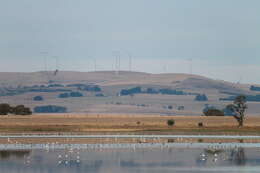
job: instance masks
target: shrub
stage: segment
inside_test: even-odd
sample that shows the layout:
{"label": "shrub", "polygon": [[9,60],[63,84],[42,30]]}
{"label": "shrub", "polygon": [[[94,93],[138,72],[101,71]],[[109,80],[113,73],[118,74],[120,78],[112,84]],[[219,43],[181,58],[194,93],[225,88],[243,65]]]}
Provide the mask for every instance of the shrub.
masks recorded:
{"label": "shrub", "polygon": [[79,90],[93,92],[100,92],[103,90],[99,87],[101,86],[95,85],[80,85],[82,86],[78,86],[77,89]]}
{"label": "shrub", "polygon": [[44,100],[42,96],[36,96],[32,99],[35,101],[43,101]]}
{"label": "shrub", "polygon": [[34,112],[37,113],[63,113],[67,112],[67,108],[65,107],[53,105],[49,105],[45,106],[38,106],[34,108]]}
{"label": "shrub", "polygon": [[172,119],[171,119],[167,121],[167,125],[170,126],[174,126],[175,125],[175,121]]}
{"label": "shrub", "polygon": [[157,89],[151,88],[147,88],[146,93],[149,94],[158,94],[160,92],[156,90]]}
{"label": "shrub", "polygon": [[142,92],[141,89],[141,87],[134,87],[136,88],[126,89],[121,90],[120,95],[123,95],[121,96],[126,95],[137,94]]}
{"label": "shrub", "polygon": [[161,89],[160,88],[159,93],[166,95],[186,95],[186,93],[185,92],[172,89],[164,88],[166,89]]}
{"label": "shrub", "polygon": [[256,86],[253,86],[253,84],[250,88],[251,91],[260,91],[260,87]]}
{"label": "shrub", "polygon": [[198,127],[203,127],[204,126],[202,122],[199,122],[198,125]]}
{"label": "shrub", "polygon": [[204,94],[200,94],[196,96],[194,100],[197,101],[208,101],[208,99],[206,95]]}
{"label": "shrub", "polygon": [[83,97],[83,94],[79,92],[71,92],[70,95],[70,97]]}
{"label": "shrub", "polygon": [[9,104],[3,103],[5,104],[0,104],[0,115],[8,115],[6,114],[10,113],[11,109],[11,106]]}
{"label": "shrub", "polygon": [[69,96],[69,94],[67,93],[62,93],[60,94],[59,94],[58,98],[68,98]]}
{"label": "shrub", "polygon": [[172,105],[168,105],[168,109],[173,109],[173,106]]}
{"label": "shrub", "polygon": [[16,115],[31,115],[32,113],[33,112],[29,109],[31,108],[26,107],[23,105],[19,105],[17,106],[12,108],[12,113]]}
{"label": "shrub", "polygon": [[198,143],[203,143],[203,139],[199,138],[201,139],[198,139]]}

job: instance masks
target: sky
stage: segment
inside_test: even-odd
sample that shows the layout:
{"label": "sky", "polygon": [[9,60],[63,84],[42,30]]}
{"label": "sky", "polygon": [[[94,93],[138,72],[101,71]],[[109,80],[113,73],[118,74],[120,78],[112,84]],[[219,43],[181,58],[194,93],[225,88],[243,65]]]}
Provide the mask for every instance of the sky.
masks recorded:
{"label": "sky", "polygon": [[93,71],[96,63],[96,70],[115,70],[116,55],[121,57],[120,70],[129,70],[129,57],[132,57],[132,70],[154,73],[191,73],[234,82],[251,83],[260,83],[260,0],[254,0],[123,0],[14,0],[0,0],[0,71],[17,71],[22,72],[41,71],[46,69],[45,62],[48,70],[54,70],[57,66],[60,70]]}

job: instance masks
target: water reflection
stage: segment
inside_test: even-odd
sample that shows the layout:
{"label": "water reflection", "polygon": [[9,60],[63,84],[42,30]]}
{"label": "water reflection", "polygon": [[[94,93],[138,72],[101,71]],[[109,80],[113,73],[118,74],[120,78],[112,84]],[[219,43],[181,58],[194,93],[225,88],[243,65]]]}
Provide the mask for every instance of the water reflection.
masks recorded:
{"label": "water reflection", "polygon": [[79,150],[51,150],[48,152],[43,150],[21,151],[0,151],[0,173],[16,173],[20,172],[33,173],[110,173],[136,173],[169,172],[216,172],[216,170],[221,169],[223,173],[235,172],[242,167],[246,169],[239,172],[255,172],[250,169],[257,169],[260,162],[259,158],[260,154],[257,148],[243,149],[245,148],[221,149],[210,149],[166,148],[162,149],[138,149],[134,150],[130,149],[118,149],[96,150],[89,149]]}
{"label": "water reflection", "polygon": [[23,158],[26,156],[28,156],[30,153],[30,151],[26,150],[16,150],[18,151],[11,150],[8,150],[4,151],[0,151],[0,158],[1,160],[5,159],[9,159],[10,157]]}
{"label": "water reflection", "polygon": [[229,161],[233,164],[240,166],[242,166],[246,165],[246,159],[247,161],[244,148],[236,148],[238,149],[233,149],[231,152]]}

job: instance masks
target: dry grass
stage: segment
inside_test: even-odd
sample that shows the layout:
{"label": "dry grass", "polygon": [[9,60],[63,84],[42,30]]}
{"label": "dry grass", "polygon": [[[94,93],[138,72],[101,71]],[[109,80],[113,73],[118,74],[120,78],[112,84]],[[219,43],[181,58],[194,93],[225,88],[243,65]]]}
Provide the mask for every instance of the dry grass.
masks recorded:
{"label": "dry grass", "polygon": [[[16,116],[4,116],[0,117],[0,132],[3,133],[73,133],[96,134],[169,134],[244,134],[260,134],[260,117],[255,117],[251,116],[246,118],[245,123],[245,127],[241,128],[237,128],[237,123],[233,117],[213,117],[191,116],[174,116],[142,115],[97,115],[75,114],[51,114],[49,115]],[[175,119],[175,127],[168,127],[166,123],[168,119]],[[203,123],[205,127],[198,127],[199,122]]]}

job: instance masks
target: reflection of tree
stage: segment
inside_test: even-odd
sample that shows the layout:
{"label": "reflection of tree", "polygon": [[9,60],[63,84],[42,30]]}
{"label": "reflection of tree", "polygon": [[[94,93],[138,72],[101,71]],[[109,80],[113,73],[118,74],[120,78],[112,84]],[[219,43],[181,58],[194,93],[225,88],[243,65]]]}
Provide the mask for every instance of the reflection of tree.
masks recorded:
{"label": "reflection of tree", "polygon": [[224,152],[223,150],[211,149],[205,149],[204,151],[206,154],[214,156],[216,154],[220,154]]}
{"label": "reflection of tree", "polygon": [[246,157],[245,153],[244,148],[238,148],[233,150],[232,149],[230,156],[230,162],[236,164],[234,165],[242,166],[246,164]]}
{"label": "reflection of tree", "polygon": [[11,157],[12,156],[14,156],[18,158],[24,158],[24,156],[26,156],[30,154],[30,151],[25,151],[27,150],[21,151],[17,151],[3,150],[4,151],[0,151],[0,159],[7,159]]}

